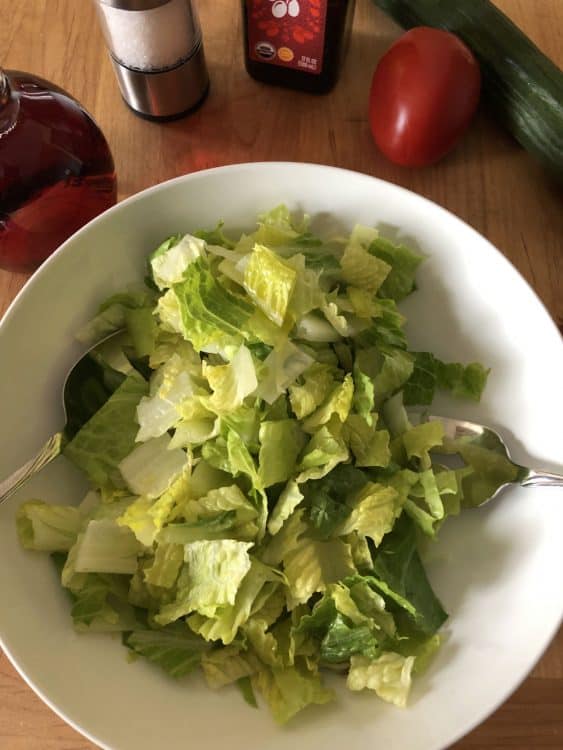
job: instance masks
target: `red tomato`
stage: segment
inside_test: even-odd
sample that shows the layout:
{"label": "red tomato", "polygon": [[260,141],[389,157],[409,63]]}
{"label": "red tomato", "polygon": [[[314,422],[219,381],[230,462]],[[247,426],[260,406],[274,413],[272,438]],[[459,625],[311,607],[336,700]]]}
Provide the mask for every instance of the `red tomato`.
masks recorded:
{"label": "red tomato", "polygon": [[472,53],[458,37],[451,33],[427,27],[418,27],[410,30],[397,40],[382,57],[375,70],[370,93],[369,116],[372,134],[378,147],[391,161],[404,166],[424,166],[437,161],[453,148],[470,122],[478,104],[480,89],[480,68]]}

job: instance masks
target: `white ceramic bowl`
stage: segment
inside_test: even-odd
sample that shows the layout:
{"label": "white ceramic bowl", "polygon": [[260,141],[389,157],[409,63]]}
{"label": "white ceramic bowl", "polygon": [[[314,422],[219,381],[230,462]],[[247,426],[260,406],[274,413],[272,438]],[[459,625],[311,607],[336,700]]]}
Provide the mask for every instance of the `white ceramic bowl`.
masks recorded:
{"label": "white ceramic bowl", "polygon": [[[445,644],[428,673],[416,681],[409,709],[399,710],[369,695],[340,692],[337,704],[309,710],[283,730],[274,725],[267,711],[248,709],[234,689],[211,693],[198,676],[176,683],[148,663],[129,664],[119,640],[108,636],[80,636],[73,632],[67,600],[48,558],[19,548],[14,529],[14,512],[22,497],[39,496],[51,502],[74,502],[81,493],[81,478],[60,458],[0,509],[0,643],[25,680],[64,719],[105,749],[130,750],[191,748],[248,748],[328,750],[379,747],[404,750],[434,750],[445,747],[487,717],[517,687],[550,641],[562,617],[563,601],[552,577],[563,569],[563,490],[512,488],[488,506],[448,522],[430,553],[427,570],[450,616]],[[68,240],[28,283],[0,324],[0,476],[5,476],[30,457],[61,424],[60,388],[67,368],[82,351],[72,335],[108,294],[143,276],[145,256],[168,234],[214,226],[219,217],[235,229],[251,228],[257,214],[283,201],[293,209],[304,209],[322,223],[334,221],[350,228],[356,222],[380,226],[382,233],[401,238],[429,255],[419,274],[419,289],[404,305],[413,349],[430,349],[443,358],[463,361],[480,360],[492,368],[484,399],[477,405],[441,399],[435,409],[502,427],[517,460],[554,467],[561,460],[563,412],[563,349],[559,334],[539,300],[506,259],[482,237],[447,211],[410,192],[364,175],[316,165],[267,163],[231,166],[193,174],[153,187],[109,210]]]}

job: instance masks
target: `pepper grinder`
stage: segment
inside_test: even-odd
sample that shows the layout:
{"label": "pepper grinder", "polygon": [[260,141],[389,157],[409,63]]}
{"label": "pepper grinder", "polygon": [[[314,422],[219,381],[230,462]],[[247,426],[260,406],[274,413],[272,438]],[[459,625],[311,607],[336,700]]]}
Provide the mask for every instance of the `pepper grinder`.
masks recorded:
{"label": "pepper grinder", "polygon": [[96,0],[103,31],[123,99],[136,114],[149,119],[158,120],[176,119],[187,114],[203,102],[210,86],[204,55],[201,31],[197,15],[190,0]]}

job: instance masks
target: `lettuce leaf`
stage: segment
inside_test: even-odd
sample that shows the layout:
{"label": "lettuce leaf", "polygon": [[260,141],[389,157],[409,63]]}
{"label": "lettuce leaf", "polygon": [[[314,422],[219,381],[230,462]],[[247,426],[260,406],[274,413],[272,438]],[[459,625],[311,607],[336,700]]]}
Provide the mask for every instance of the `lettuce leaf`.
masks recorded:
{"label": "lettuce leaf", "polygon": [[143,286],[112,295],[101,304],[95,317],[82,326],[76,334],[77,340],[83,343],[93,345],[126,326],[127,322],[127,315],[130,311],[144,309],[152,309],[155,302],[155,295],[147,288]]}
{"label": "lettuce leaf", "polygon": [[253,687],[266,699],[274,719],[280,724],[284,724],[310,704],[324,704],[334,699],[333,691],[323,687],[319,675],[292,667],[264,669],[252,677]]}
{"label": "lettuce leaf", "polygon": [[389,265],[391,270],[379,289],[381,296],[392,299],[399,302],[416,289],[416,283],[415,278],[418,267],[425,257],[402,244],[394,244],[385,238],[378,236],[369,244],[369,252]]}
{"label": "lettuce leaf", "polygon": [[354,383],[351,374],[348,373],[341,384],[337,384],[321,406],[312,414],[305,419],[302,424],[305,431],[310,432],[327,423],[333,415],[337,415],[340,421],[344,424],[351,410],[354,391]]}
{"label": "lettuce leaf", "polygon": [[137,568],[137,558],[142,552],[142,547],[130,530],[121,526],[109,519],[89,521],[77,542],[74,559],[74,568],[77,573],[102,573],[133,574]]}
{"label": "lettuce leaf", "polygon": [[116,632],[132,630],[138,626],[135,612],[128,600],[128,588],[124,575],[118,575],[89,573],[82,575],[79,586],[73,589],[70,595],[72,602],[71,614],[75,630],[82,633],[87,632]]}
{"label": "lettuce leaf", "polygon": [[293,512],[303,499],[304,495],[302,494],[296,481],[291,479],[283,489],[274,507],[269,516],[268,525],[268,531],[272,536],[278,533],[286,520],[291,516]]}
{"label": "lettuce leaf", "polygon": [[403,433],[402,440],[408,459],[415,457],[419,459],[423,469],[431,467],[431,459],[429,454],[432,449],[442,445],[444,437],[444,428],[442,423],[438,420],[431,420],[433,421],[424,422],[413,427]]}
{"label": "lettuce leaf", "polygon": [[253,310],[253,306],[240,295],[235,295],[218,281],[204,261],[200,258],[190,264],[185,272],[183,281],[175,284],[159,299],[158,308],[161,319],[191,342],[196,351],[221,351],[241,345],[243,338],[242,332]]}
{"label": "lettuce leaf", "polygon": [[260,598],[261,592],[265,591],[268,597],[271,593],[271,589],[265,588],[270,584],[278,585],[281,579],[280,574],[275,570],[255,559],[251,559],[251,565],[250,569],[242,581],[236,595],[234,604],[225,606],[218,609],[213,617],[206,617],[198,613],[190,615],[187,620],[189,627],[208,641],[221,641],[226,645],[232,644],[240,627],[246,623],[254,610],[259,609],[256,605]]}
{"label": "lettuce leaf", "polygon": [[489,371],[479,363],[475,362],[465,365],[458,363],[446,363],[438,359],[431,352],[415,352],[413,371],[405,385],[404,392],[404,403],[409,406],[416,405],[430,405],[434,398],[436,390],[444,390],[449,391],[456,397],[479,401],[486,384]]}
{"label": "lettuce leaf", "polygon": [[302,419],[313,413],[318,406],[327,398],[334,385],[333,368],[321,363],[315,363],[306,369],[301,378],[302,383],[294,383],[289,386],[289,396],[292,409],[298,419]]}
{"label": "lettuce leaf", "polygon": [[16,514],[16,527],[20,543],[24,548],[44,552],[68,551],[74,544],[84,522],[84,518],[79,509],[71,506],[51,505],[39,500],[29,500],[19,507]]}
{"label": "lettuce leaf", "polygon": [[155,619],[159,624],[165,625],[194,611],[206,616],[213,617],[219,608],[229,605],[234,605],[237,592],[241,582],[250,569],[250,559],[247,551],[253,544],[226,539],[212,541],[202,540],[186,544],[184,548],[184,559],[186,563],[183,579],[179,581],[176,601],[163,607]]}
{"label": "lettuce leaf", "polygon": [[404,657],[399,654],[391,652],[386,652],[372,660],[364,655],[352,655],[350,662],[350,668],[347,679],[347,687],[355,692],[367,688],[375,691],[379,697],[399,707],[405,707],[411,685],[411,675],[414,663],[414,657]]}
{"label": "lettuce leaf", "polygon": [[384,536],[392,529],[396,519],[401,510],[398,494],[393,488],[371,482],[368,482],[360,491],[349,504],[351,510],[347,518],[336,530],[337,535],[345,535],[355,531],[360,535],[370,537],[377,548]]}
{"label": "lettuce leaf", "polygon": [[344,433],[356,460],[355,465],[359,467],[384,467],[388,466],[391,456],[389,445],[390,438],[388,431],[383,429],[376,430],[374,424],[375,418],[371,418],[372,426],[367,422],[365,418],[357,414],[351,414],[346,421]]}
{"label": "lettuce leaf", "polygon": [[180,678],[191,672],[199,666],[202,661],[202,657],[209,647],[205,640],[192,633],[185,627],[169,626],[158,630],[137,630],[124,634],[123,643],[132,651],[159,665],[169,675],[174,678]]}
{"label": "lettuce leaf", "polygon": [[209,650],[202,655],[201,664],[208,686],[213,689],[218,689],[241,679],[255,674],[262,666],[258,657],[251,651],[242,650],[236,646],[231,645]]}
{"label": "lettuce leaf", "polygon": [[319,541],[303,537],[295,542],[295,547],[284,555],[284,570],[289,590],[288,599],[288,608],[292,609],[299,604],[307,602],[313,594],[324,591],[328,584],[339,581],[356,572],[353,563],[350,546],[339,539],[324,541]]}
{"label": "lettuce leaf", "polygon": [[248,258],[244,273],[243,285],[249,295],[272,322],[281,327],[284,321],[296,280],[296,271],[291,267],[282,261],[276,253],[270,250],[264,245],[256,243]]}
{"label": "lettuce leaf", "polygon": [[297,458],[301,452],[306,442],[306,437],[297,421],[292,419],[287,419],[276,421],[263,421],[260,426],[259,437],[260,442],[259,463],[259,468],[258,472],[261,486],[266,487],[289,480],[293,476]]}
{"label": "lettuce leaf", "polygon": [[341,464],[325,476],[317,480],[307,482],[303,487],[306,499],[308,521],[311,528],[311,535],[318,539],[326,540],[331,537],[351,513],[351,507],[347,501],[355,496],[366,484],[367,480],[363,473],[349,464]]}
{"label": "lettuce leaf", "polygon": [[261,373],[261,379],[257,391],[257,395],[269,404],[273,404],[299,376],[313,364],[314,359],[301,348],[292,343],[286,338],[270,352],[262,364]]}
{"label": "lettuce leaf", "polygon": [[403,514],[397,521],[392,531],[384,537],[373,558],[373,584],[386,596],[403,608],[416,628],[426,635],[433,635],[447,619],[447,615],[429,583],[417,550],[416,528],[411,519]]}
{"label": "lettuce leaf", "polygon": [[179,448],[170,450],[170,437],[166,433],[158,438],[152,438],[139,445],[126,456],[122,460],[119,465],[120,472],[127,485],[135,494],[142,495],[148,498],[157,498],[162,495],[183,472],[187,463],[187,457],[185,451]]}
{"label": "lettuce leaf", "polygon": [[357,654],[374,657],[380,653],[380,646],[371,628],[366,624],[351,626],[342,615],[337,613],[320,645],[320,658],[322,662],[330,664],[343,662],[347,662],[353,656]]}
{"label": "lettuce leaf", "polygon": [[182,237],[179,241],[163,245],[154,253],[150,261],[153,281],[160,290],[169,288],[183,280],[187,267],[193,262],[206,254],[206,241],[188,234]]}
{"label": "lettuce leaf", "polygon": [[63,450],[63,454],[78,468],[82,470],[96,487],[123,487],[124,483],[118,465],[133,449],[138,428],[136,416],[137,407],[141,399],[147,392],[147,383],[139,374],[133,373],[125,379],[108,400],[76,434]]}
{"label": "lettuce leaf", "polygon": [[365,290],[373,294],[377,292],[391,271],[391,266],[387,263],[371,253],[358,241],[358,237],[353,233],[341,259],[342,275],[345,281],[352,286]]}
{"label": "lettuce leaf", "polygon": [[147,583],[153,586],[170,589],[175,586],[179,573],[184,561],[184,550],[183,545],[170,543],[160,542],[156,546],[152,565],[144,569],[144,576]]}
{"label": "lettuce leaf", "polygon": [[248,348],[242,344],[230,362],[224,365],[208,366],[204,368],[204,373],[213,392],[204,402],[207,407],[218,414],[233,411],[243,404],[244,399],[256,390],[258,383],[252,356]]}
{"label": "lettuce leaf", "polygon": [[318,479],[324,476],[334,469],[340,463],[346,461],[349,457],[349,452],[343,440],[333,434],[326,425],[316,431],[304,449],[297,467],[299,473],[295,479],[299,484],[314,479]]}
{"label": "lettuce leaf", "polygon": [[181,413],[180,408],[184,401],[194,395],[195,389],[193,376],[202,372],[199,359],[191,347],[180,354],[175,351],[164,364],[153,375],[150,382],[150,395],[141,398],[137,410],[137,419],[140,427],[136,437],[137,442],[143,442],[151,438],[159,437],[176,425],[181,420]]}

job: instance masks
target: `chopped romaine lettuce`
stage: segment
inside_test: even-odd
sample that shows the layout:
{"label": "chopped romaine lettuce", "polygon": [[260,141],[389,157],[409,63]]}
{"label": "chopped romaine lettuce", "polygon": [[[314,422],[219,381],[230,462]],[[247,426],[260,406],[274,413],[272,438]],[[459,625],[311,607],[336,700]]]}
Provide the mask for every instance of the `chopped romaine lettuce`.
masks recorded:
{"label": "chopped romaine lettuce", "polygon": [[[24,548],[52,553],[70,598],[73,623],[79,632],[121,632],[124,646],[178,678],[200,667],[211,689],[235,684],[251,706],[263,697],[277,722],[284,723],[310,704],[324,704],[335,697],[323,684],[321,667],[347,669],[350,690],[368,689],[397,706],[405,706],[413,676],[422,670],[440,644],[439,630],[447,616],[428,579],[417,546],[422,533],[434,538],[445,521],[466,506],[478,505],[503,481],[513,479],[513,467],[485,448],[445,438],[440,422],[411,423],[404,406],[430,404],[438,388],[469,399],[479,399],[489,372],[480,364],[444,363],[429,352],[410,352],[398,303],[416,288],[415,274],[423,255],[378,236],[377,230],[358,224],[349,236],[324,239],[311,234],[307,216],[297,223],[283,204],[259,217],[257,230],[229,240],[222,226],[167,238],[148,259],[148,287],[111,296],[79,336],[91,342],[124,328],[91,355],[103,387],[92,382],[65,433],[65,456],[84,472],[93,487],[77,508],[30,500],[17,511],[17,533]],[[444,466],[436,454],[458,453],[464,464],[456,469]]]}

